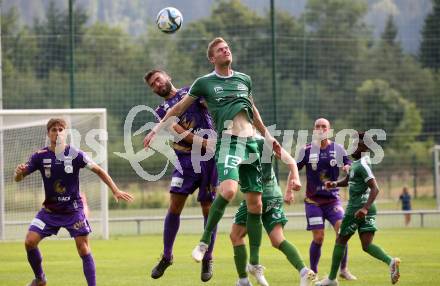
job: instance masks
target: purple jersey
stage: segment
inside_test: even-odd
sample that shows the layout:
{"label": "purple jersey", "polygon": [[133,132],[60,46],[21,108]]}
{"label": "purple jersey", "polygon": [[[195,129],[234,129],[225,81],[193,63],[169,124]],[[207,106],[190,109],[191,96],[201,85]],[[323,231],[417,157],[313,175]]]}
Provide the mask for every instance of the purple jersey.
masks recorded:
{"label": "purple jersey", "polygon": [[324,184],[325,181],[334,181],[338,179],[339,175],[339,168],[351,163],[345,150],[341,145],[332,142],[324,149],[320,149],[319,146],[312,144],[307,144],[301,151],[297,163],[298,169],[302,169],[306,165],[306,175],[307,179],[306,194],[306,202],[320,205],[324,205],[339,200],[339,188],[328,190],[325,189]]}
{"label": "purple jersey", "polygon": [[[192,128],[192,133],[196,133],[202,129],[209,129],[213,130],[213,125],[211,117],[207,109],[202,105],[201,100],[203,99],[198,99],[180,116],[178,124],[182,126],[184,129],[188,129]],[[188,93],[189,87],[179,89],[176,93],[175,96],[165,101],[160,105],[156,108],[156,112],[161,119],[165,116],[167,111],[181,100]],[[182,154],[191,154],[191,145],[183,140],[182,141],[173,144],[173,147],[177,155]]]}
{"label": "purple jersey", "polygon": [[88,157],[83,151],[67,145],[63,154],[57,155],[47,147],[43,148],[32,155],[26,164],[26,168],[29,174],[37,170],[40,171],[43,180],[45,192],[45,199],[43,203],[44,208],[54,213],[71,213],[83,209],[83,204],[80,196],[79,187],[79,170],[92,163]]}

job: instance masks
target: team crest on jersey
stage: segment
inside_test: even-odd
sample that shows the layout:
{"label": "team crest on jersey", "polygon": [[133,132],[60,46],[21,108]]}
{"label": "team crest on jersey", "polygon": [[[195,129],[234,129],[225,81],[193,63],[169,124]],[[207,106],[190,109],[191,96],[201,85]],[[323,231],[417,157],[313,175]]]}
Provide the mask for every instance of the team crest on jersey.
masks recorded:
{"label": "team crest on jersey", "polygon": [[247,86],[241,83],[240,82],[237,86],[237,89],[240,90],[247,91],[248,90]]}
{"label": "team crest on jersey", "polygon": [[62,185],[61,180],[57,180],[53,183],[53,187],[56,193],[61,194],[65,193],[66,191],[65,187]]}
{"label": "team crest on jersey", "polygon": [[218,94],[223,92],[223,88],[221,86],[218,86],[214,87],[214,91],[217,95]]}
{"label": "team crest on jersey", "polygon": [[64,165],[64,169],[65,173],[69,174],[73,173],[72,157],[70,156],[66,156],[65,158]]}

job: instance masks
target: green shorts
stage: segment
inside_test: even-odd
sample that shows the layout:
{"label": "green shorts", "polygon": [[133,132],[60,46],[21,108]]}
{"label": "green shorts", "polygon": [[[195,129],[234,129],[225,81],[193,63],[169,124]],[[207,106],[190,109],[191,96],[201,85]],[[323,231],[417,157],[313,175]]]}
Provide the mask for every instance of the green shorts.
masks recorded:
{"label": "green shorts", "polygon": [[[262,222],[265,229],[268,234],[269,234],[277,224],[281,224],[283,228],[288,221],[285,215],[283,205],[283,198],[269,198],[267,199],[263,199],[263,207]],[[247,221],[247,210],[246,201],[242,201],[234,217],[233,223],[240,225],[246,225]]]}
{"label": "green shorts", "polygon": [[346,236],[350,236],[354,234],[356,230],[360,233],[369,232],[373,232],[377,231],[376,222],[376,207],[372,206],[363,220],[358,220],[360,219],[355,218],[354,214],[359,209],[347,209],[345,214],[343,218],[339,233],[339,235]]}
{"label": "green shorts", "polygon": [[263,190],[262,184],[261,157],[256,140],[252,137],[240,137],[224,134],[222,138],[217,142],[215,158],[220,183],[223,181],[230,179],[239,182],[241,191],[245,193],[248,192],[262,192]]}

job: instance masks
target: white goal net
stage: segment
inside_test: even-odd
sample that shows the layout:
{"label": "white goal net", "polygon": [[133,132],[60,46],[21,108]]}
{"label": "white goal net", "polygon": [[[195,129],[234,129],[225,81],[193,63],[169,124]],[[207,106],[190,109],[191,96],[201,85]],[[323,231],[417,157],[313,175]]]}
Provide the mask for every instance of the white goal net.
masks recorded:
{"label": "white goal net", "polygon": [[434,148],[434,188],[437,204],[437,209],[439,209],[440,211],[440,145],[436,145]]}
{"label": "white goal net", "polygon": [[[49,119],[55,117],[62,117],[68,122],[70,130],[68,130],[67,142],[72,145],[86,152],[102,167],[107,171],[107,148],[106,109],[59,109],[31,110],[0,110],[0,240],[11,240],[24,238],[29,224],[40,208],[44,198],[44,191],[40,172],[35,172],[18,183],[14,182],[13,177],[15,167],[20,163],[26,162],[31,154],[48,145],[46,124]],[[80,191],[85,194],[90,211],[89,219],[92,229],[92,235],[108,239],[108,198],[106,185],[100,181],[99,177],[86,169],[80,171]],[[69,237],[67,231],[61,229],[57,237]]]}

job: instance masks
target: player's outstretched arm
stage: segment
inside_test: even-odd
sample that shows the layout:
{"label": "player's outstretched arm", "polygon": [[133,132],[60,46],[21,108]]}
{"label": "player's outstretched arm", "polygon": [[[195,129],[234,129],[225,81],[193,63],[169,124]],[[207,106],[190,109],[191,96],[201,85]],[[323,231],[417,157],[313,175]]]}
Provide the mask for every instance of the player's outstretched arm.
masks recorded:
{"label": "player's outstretched arm", "polygon": [[93,163],[91,167],[91,171],[98,175],[103,182],[110,188],[113,194],[113,196],[117,202],[121,199],[130,202],[134,200],[134,197],[130,194],[126,192],[122,191],[120,191],[112,179],[107,172],[98,165]]}
{"label": "player's outstretched arm", "polygon": [[288,204],[291,204],[294,200],[294,195],[293,191],[300,191],[302,185],[301,184],[300,180],[299,173],[295,159],[283,148],[281,146],[281,156],[279,156],[275,153],[276,158],[281,160],[288,166],[289,170],[289,174],[287,180],[286,189],[284,197],[284,201]]}
{"label": "player's outstretched arm", "polygon": [[188,95],[185,96],[185,97],[170,109],[168,111],[161,121],[150,131],[144,139],[144,148],[148,148],[151,142],[160,129],[162,129],[165,122],[173,116],[179,117],[182,113],[184,113],[196,99]]}
{"label": "player's outstretched arm", "polygon": [[19,164],[16,168],[14,174],[14,180],[15,182],[19,182],[23,180],[25,176],[29,175],[28,174],[27,167],[26,169],[26,164]]}
{"label": "player's outstretched arm", "polygon": [[327,190],[339,187],[344,187],[348,186],[349,177],[348,173],[345,177],[340,180],[336,181],[326,181],[324,184],[324,185]]}
{"label": "player's outstretched arm", "polygon": [[208,140],[193,133],[178,124],[175,124],[172,126],[174,131],[181,136],[183,135],[186,136],[181,139],[184,141],[192,145],[192,144],[196,142],[198,144],[200,144],[206,151],[206,149],[208,145]]}
{"label": "player's outstretched arm", "polygon": [[368,211],[375,200],[379,192],[379,189],[376,181],[375,178],[372,178],[367,181],[367,184],[370,190],[369,198],[362,208],[358,210],[355,214],[355,218],[362,219],[367,215]]}
{"label": "player's outstretched arm", "polygon": [[272,145],[273,151],[279,156],[281,156],[281,146],[278,142],[268,131],[264,123],[258,110],[253,101],[253,100],[252,96],[251,98],[253,109],[253,115],[254,113],[253,119],[254,125],[255,127],[261,135],[265,137],[265,139],[269,141]]}

